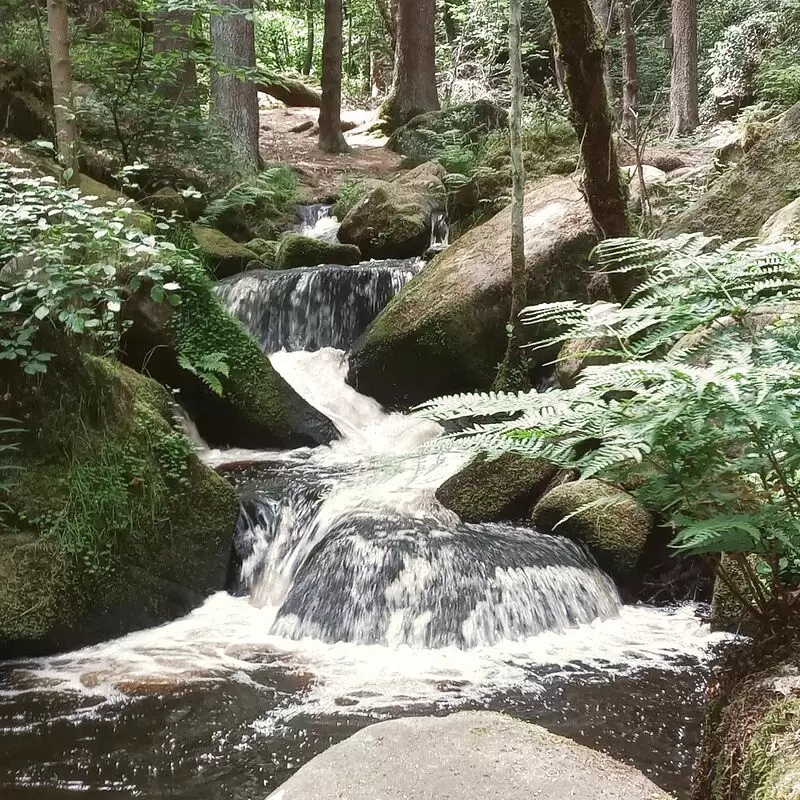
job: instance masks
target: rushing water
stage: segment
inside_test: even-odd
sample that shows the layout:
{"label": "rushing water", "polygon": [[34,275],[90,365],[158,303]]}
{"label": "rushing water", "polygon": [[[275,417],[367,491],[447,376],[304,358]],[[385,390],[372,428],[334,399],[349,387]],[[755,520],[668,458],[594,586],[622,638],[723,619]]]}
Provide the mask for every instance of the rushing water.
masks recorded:
{"label": "rushing water", "polygon": [[[241,490],[244,510],[234,541],[242,565],[237,595],[220,592],[183,619],[72,653],[3,666],[0,677],[0,797],[54,800],[71,796],[259,800],[309,758],[370,721],[412,713],[444,713],[457,708],[493,708],[536,721],[637,765],[665,787],[685,796],[699,730],[699,711],[705,661],[715,637],[699,624],[691,605],[668,609],[621,605],[615,587],[580,547],[566,540],[507,525],[466,525],[436,502],[434,489],[465,462],[462,453],[426,454],[419,447],[441,432],[431,421],[386,412],[345,384],[346,354],[321,343],[320,325],[290,293],[282,316],[295,334],[275,340],[314,351],[272,352],[271,361],[297,391],[334,421],[343,437],[330,446],[289,452],[204,451],[204,458],[224,471]],[[247,322],[263,343],[275,325],[274,317],[250,315]],[[345,291],[326,300],[328,316],[339,314]]]}

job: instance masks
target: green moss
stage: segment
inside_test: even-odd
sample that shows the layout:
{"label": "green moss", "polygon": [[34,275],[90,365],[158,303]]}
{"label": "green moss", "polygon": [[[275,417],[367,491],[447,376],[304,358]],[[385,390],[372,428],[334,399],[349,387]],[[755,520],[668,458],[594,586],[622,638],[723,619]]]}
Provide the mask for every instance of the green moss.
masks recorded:
{"label": "green moss", "polygon": [[539,459],[531,459],[507,452],[496,459],[489,459],[484,455],[477,456],[459,472],[444,483],[436,492],[437,499],[447,508],[455,512],[464,522],[487,522],[516,519],[528,515],[537,499],[558,470],[552,463]]}
{"label": "green moss", "polygon": [[[537,503],[532,515],[533,522],[541,532],[559,534],[584,542],[601,566],[616,577],[626,577],[636,569],[652,526],[651,516],[638,505],[633,497],[622,490],[598,480],[591,479],[563,484],[551,490]],[[594,503],[598,505],[579,511],[583,507]]]}
{"label": "green moss", "polygon": [[353,265],[358,264],[361,259],[360,249],[355,245],[335,243],[309,237],[298,234],[290,234],[282,238],[278,246],[276,256],[276,266],[281,269],[301,267],[311,267],[324,264]]}
{"label": "green moss", "polygon": [[212,272],[218,277],[223,277],[235,274],[244,270],[251,261],[258,260],[258,255],[247,247],[236,242],[217,229],[194,224],[191,228],[200,256]]}
{"label": "green moss", "polygon": [[170,324],[175,336],[176,350],[192,364],[199,364],[213,354],[224,353],[229,369],[229,376],[221,378],[225,396],[244,415],[282,436],[286,436],[289,432],[284,401],[279,388],[277,375],[255,341],[245,330],[220,304],[214,295],[210,279],[198,265],[185,260],[176,266],[177,279],[182,288],[182,303],[173,315]]}
{"label": "green moss", "polygon": [[10,528],[0,534],[0,641],[30,641],[56,636],[102,609],[135,608],[121,629],[164,618],[164,581],[201,593],[221,586],[225,575],[225,555],[236,519],[238,502],[232,487],[198,461],[184,435],[172,427],[168,394],[161,386],[113,361],[75,354],[58,356],[40,384],[5,368],[2,381],[7,392],[2,412],[21,419],[29,432],[15,460],[22,468],[6,499],[14,512]]}
{"label": "green moss", "polygon": [[247,242],[246,247],[256,253],[262,264],[268,267],[275,266],[276,262],[276,254],[278,246],[278,241],[269,241],[258,238]]}

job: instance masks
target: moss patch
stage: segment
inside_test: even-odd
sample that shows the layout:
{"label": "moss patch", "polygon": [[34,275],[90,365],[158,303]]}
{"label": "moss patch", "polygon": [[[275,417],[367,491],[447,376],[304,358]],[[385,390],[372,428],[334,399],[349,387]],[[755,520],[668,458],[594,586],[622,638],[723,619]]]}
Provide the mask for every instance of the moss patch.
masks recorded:
{"label": "moss patch", "polygon": [[238,243],[217,229],[194,224],[191,228],[200,256],[213,274],[220,278],[236,274],[245,270],[250,262],[259,260],[258,254],[244,245]]}
{"label": "moss patch", "polygon": [[[533,522],[540,531],[564,536],[584,542],[602,567],[617,579],[629,577],[636,568],[643,552],[652,526],[651,516],[638,505],[633,497],[622,490],[598,480],[591,479],[562,484],[549,492],[537,503],[532,515]],[[595,507],[577,511],[583,507],[596,502]]]}
{"label": "moss patch", "polygon": [[436,492],[437,499],[447,508],[455,512],[464,522],[487,522],[517,519],[528,515],[539,496],[556,473],[557,469],[553,464],[541,459],[530,459],[514,454],[507,453],[495,459],[489,459],[484,455],[477,456],[458,473],[446,481]]}
{"label": "moss patch", "polygon": [[198,461],[184,435],[172,427],[169,396],[158,384],[113,361],[61,351],[40,383],[22,375],[11,366],[3,367],[3,414],[20,419],[27,432],[15,460],[22,468],[6,499],[13,511],[0,535],[0,651],[14,653],[61,649],[163,620],[186,611],[206,593],[223,587],[227,568],[227,556],[238,511],[236,494],[228,483]]}
{"label": "moss patch", "polygon": [[358,247],[354,245],[331,242],[304,236],[299,234],[289,234],[280,241],[277,249],[275,261],[278,268],[283,269],[331,264],[340,265],[355,265],[361,261],[361,253]]}

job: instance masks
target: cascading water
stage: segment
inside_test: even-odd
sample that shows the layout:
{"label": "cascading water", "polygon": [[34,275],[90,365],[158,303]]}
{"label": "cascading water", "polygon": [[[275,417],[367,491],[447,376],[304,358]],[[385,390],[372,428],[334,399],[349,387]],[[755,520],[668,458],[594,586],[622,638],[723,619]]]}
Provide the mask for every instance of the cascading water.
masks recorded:
{"label": "cascading water", "polygon": [[393,296],[420,270],[421,263],[414,260],[364,262],[357,266],[327,266],[279,271],[263,270],[248,271],[219,282],[217,286],[218,296],[253,334],[268,354],[281,350],[314,350],[324,347],[346,348],[362,333]]}
{"label": "cascading water", "polygon": [[306,236],[330,242],[336,242],[339,228],[340,222],[333,213],[333,206],[329,204],[312,204],[308,205],[300,205],[295,208],[300,219],[300,223],[292,228],[293,232]]}
{"label": "cascading water", "polygon": [[698,622],[691,606],[663,609],[620,605],[615,587],[581,548],[567,540],[508,525],[466,525],[437,502],[434,489],[464,464],[463,453],[428,453],[419,448],[442,431],[431,421],[386,411],[345,384],[346,348],[420,266],[378,262],[351,267],[247,273],[219,284],[219,295],[260,340],[276,368],[296,390],[334,422],[343,437],[329,446],[283,453],[204,451],[201,457],[225,470],[242,492],[244,510],[234,540],[241,567],[236,596],[220,591],[183,619],[76,652],[0,667],[0,789],[23,787],[27,798],[51,800],[69,791],[187,800],[235,800],[265,796],[312,755],[375,718],[474,707],[511,711],[633,763],[684,798],[699,728],[701,667],[713,638]]}

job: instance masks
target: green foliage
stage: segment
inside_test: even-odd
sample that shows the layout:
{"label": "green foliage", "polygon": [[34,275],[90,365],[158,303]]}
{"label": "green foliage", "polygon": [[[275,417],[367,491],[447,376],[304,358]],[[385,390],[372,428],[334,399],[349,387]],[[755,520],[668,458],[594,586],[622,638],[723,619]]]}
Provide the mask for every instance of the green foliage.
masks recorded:
{"label": "green foliage", "polygon": [[196,375],[216,394],[221,396],[224,390],[221,378],[228,378],[230,374],[226,353],[211,352],[213,353],[204,353],[198,356],[197,363],[193,363],[184,355],[179,355],[179,363],[182,368]]}
{"label": "green foliage", "polygon": [[289,211],[298,201],[299,186],[297,174],[291,167],[280,164],[268,168],[255,176],[235,185],[224,196],[213,201],[209,204],[201,221],[204,225],[223,228],[230,227],[227,219],[232,215],[237,217],[254,211],[262,218],[274,219]]}
{"label": "green foliage", "polygon": [[132,207],[121,200],[102,203],[76,189],[60,188],[53,179],[28,177],[24,172],[0,164],[0,263],[8,262],[0,276],[4,291],[0,298],[0,359],[16,360],[29,375],[44,372],[53,354],[39,345],[38,331],[54,326],[102,353],[114,352],[125,325],[122,320],[123,286],[147,285],[153,299],[179,305],[179,285],[169,278],[176,247],[168,242],[143,233],[131,224]]}
{"label": "green foliage", "polygon": [[563,342],[614,340],[615,347],[598,351],[588,345],[586,355],[615,356],[616,363],[586,368],[573,389],[513,394],[467,395],[436,400],[423,406],[424,413],[439,420],[478,416],[492,420],[445,436],[439,447],[461,446],[475,452],[517,452],[579,469],[583,478],[598,477],[632,487],[642,506],[658,511],[677,531],[674,546],[684,553],[757,553],[768,566],[768,576],[752,576],[753,611],[766,623],[784,619],[790,590],[800,573],[800,308],[800,248],[785,246],[754,246],[741,242],[720,246],[697,234],[668,241],[612,240],[600,244],[595,255],[600,268],[647,270],[648,275],[625,306],[568,302],[535,306],[525,310],[522,321],[541,332],[557,324],[563,329],[549,338],[539,335],[541,348]]}
{"label": "green foliage", "polygon": [[339,194],[333,209],[333,213],[339,220],[343,220],[346,215],[366,194],[367,188],[365,181],[359,177],[348,177],[342,183],[339,188]]}

